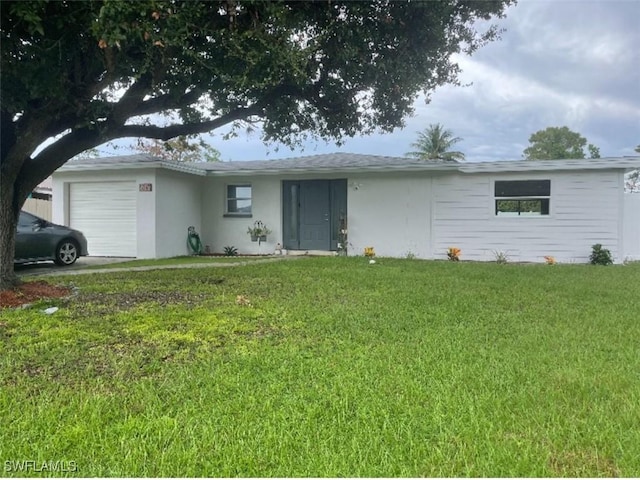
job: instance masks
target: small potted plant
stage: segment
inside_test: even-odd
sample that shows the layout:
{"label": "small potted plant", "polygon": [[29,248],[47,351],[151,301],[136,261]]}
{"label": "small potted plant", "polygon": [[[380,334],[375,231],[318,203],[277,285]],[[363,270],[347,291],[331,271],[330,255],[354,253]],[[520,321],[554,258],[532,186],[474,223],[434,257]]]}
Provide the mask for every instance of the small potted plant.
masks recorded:
{"label": "small potted plant", "polygon": [[271,233],[271,232],[263,222],[258,220],[254,223],[253,227],[249,227],[247,232],[251,237],[251,241],[256,242],[254,241],[262,242],[266,242],[267,238],[267,235]]}
{"label": "small potted plant", "polygon": [[461,251],[462,250],[456,247],[449,247],[447,252],[447,256],[450,261],[456,261],[456,262],[460,260]]}

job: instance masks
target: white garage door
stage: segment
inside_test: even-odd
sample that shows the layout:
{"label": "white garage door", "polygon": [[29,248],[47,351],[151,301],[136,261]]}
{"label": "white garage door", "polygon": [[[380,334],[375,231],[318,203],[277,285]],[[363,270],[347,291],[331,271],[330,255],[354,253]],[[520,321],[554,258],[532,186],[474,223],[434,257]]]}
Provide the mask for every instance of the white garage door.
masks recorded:
{"label": "white garage door", "polygon": [[71,183],[69,193],[69,206],[70,226],[83,232],[87,239],[89,254],[97,256],[111,256],[136,257],[137,253],[136,218],[136,201],[137,195],[135,182],[98,182],[94,183]]}

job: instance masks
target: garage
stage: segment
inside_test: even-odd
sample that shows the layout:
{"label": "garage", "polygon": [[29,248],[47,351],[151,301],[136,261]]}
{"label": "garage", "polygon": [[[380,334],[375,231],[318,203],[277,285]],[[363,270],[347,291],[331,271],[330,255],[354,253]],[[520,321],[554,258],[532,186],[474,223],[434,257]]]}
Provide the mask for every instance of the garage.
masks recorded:
{"label": "garage", "polygon": [[88,240],[89,254],[96,256],[136,257],[137,245],[136,198],[137,200],[136,181],[122,181],[120,182],[92,182],[70,183],[69,188],[69,223],[72,228],[82,231]]}

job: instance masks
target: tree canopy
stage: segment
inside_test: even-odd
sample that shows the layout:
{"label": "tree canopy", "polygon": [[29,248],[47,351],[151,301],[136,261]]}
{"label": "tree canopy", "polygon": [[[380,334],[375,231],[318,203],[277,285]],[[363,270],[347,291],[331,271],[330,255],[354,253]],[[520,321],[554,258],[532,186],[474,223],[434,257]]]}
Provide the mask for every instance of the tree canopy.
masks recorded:
{"label": "tree canopy", "polygon": [[530,146],[524,150],[524,159],[535,160],[576,159],[585,159],[588,152],[591,158],[600,158],[600,149],[592,144],[587,144],[587,139],[578,133],[571,131],[567,126],[562,127],[549,127],[532,134],[529,139]]}
{"label": "tree canopy", "polygon": [[[287,2],[230,0],[212,1],[147,0],[57,1],[0,1],[0,35],[2,52],[0,182],[0,264],[4,267],[0,282],[6,286],[7,267],[12,260],[15,224],[20,208],[33,188],[74,155],[119,137],[142,137],[166,140],[183,135],[201,133],[248,120],[261,120],[263,139],[293,145],[310,135],[339,141],[342,137],[401,127],[420,91],[427,95],[439,85],[457,82],[459,68],[450,55],[459,52],[470,53],[498,36],[499,30],[488,21],[501,15],[514,0],[368,1],[331,0],[310,2]],[[160,127],[152,115],[161,112],[174,113],[180,121]],[[47,139],[55,139],[44,148],[37,150]],[[482,29],[477,28],[476,20],[482,20]]]}
{"label": "tree canopy", "polygon": [[418,140],[410,145],[417,150],[413,150],[405,155],[423,160],[444,160],[453,161],[464,160],[465,156],[464,153],[457,151],[451,151],[451,147],[462,140],[460,137],[454,137],[452,131],[444,128],[441,124],[432,124],[422,132],[419,132]]}

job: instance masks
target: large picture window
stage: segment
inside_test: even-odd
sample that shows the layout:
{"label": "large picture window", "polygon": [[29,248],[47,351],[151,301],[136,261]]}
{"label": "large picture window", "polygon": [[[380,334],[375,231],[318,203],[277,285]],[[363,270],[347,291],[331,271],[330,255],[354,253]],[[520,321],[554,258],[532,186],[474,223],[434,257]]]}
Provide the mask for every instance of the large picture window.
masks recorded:
{"label": "large picture window", "polygon": [[498,216],[528,216],[532,217],[549,215],[550,211],[550,180],[524,180],[520,181],[495,181],[495,214]]}
{"label": "large picture window", "polygon": [[252,189],[250,184],[243,184],[241,185],[227,185],[226,194],[226,209],[225,213],[229,215],[246,216],[250,216],[252,212]]}

